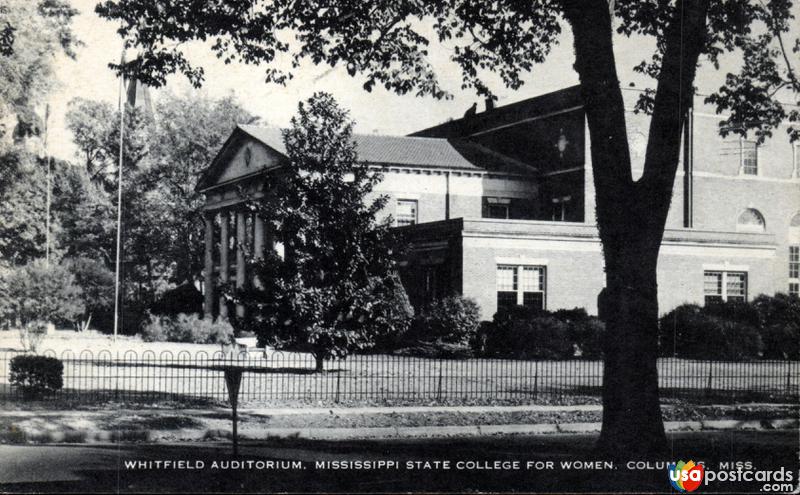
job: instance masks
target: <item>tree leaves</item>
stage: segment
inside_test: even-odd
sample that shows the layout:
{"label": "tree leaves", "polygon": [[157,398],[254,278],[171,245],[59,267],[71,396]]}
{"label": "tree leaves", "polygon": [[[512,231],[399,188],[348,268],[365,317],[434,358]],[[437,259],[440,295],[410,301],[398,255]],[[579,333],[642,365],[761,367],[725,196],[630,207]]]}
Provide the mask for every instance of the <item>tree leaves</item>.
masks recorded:
{"label": "tree leaves", "polygon": [[373,187],[381,178],[364,163],[358,161],[352,134],[353,123],[329,94],[319,93],[300,105],[297,114],[283,134],[289,163],[269,179],[264,198],[252,206],[268,221],[277,239],[285,244],[285,254],[283,260],[271,251],[255,265],[261,285],[240,291],[238,300],[250,308],[254,327],[264,341],[275,339],[287,345],[311,351],[321,358],[342,357],[354,349],[365,347],[371,338],[363,321],[376,318],[375,298],[389,280],[394,264],[392,249],[393,240],[387,223],[376,223],[376,215],[386,198],[370,199]]}

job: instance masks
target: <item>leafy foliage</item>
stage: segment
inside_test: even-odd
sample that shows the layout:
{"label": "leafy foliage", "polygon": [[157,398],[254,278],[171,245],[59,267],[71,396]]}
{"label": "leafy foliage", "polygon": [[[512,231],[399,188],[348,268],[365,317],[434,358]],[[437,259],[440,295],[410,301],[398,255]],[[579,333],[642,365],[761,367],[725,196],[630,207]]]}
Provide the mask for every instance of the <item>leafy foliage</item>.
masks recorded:
{"label": "leafy foliage", "polygon": [[36,353],[47,334],[47,322],[39,321],[31,321],[22,326],[19,331],[20,333],[20,343],[24,351]]}
{"label": "leafy foliage", "polygon": [[660,321],[660,346],[662,355],[694,359],[713,359],[728,360],[755,359],[761,356],[763,349],[763,342],[758,328],[744,321],[739,321],[717,316],[697,305],[686,304],[676,308],[662,317]]}
{"label": "leafy foliage", "polygon": [[89,326],[93,318],[99,317],[108,317],[113,309],[114,285],[115,280],[113,272],[107,268],[105,264],[99,261],[84,257],[66,260],[67,266],[74,277],[76,285],[81,288],[81,298],[85,307],[82,321],[84,328]]}
{"label": "leafy foliage", "polygon": [[[133,269],[126,273],[127,282],[145,287],[147,304],[169,283],[185,283],[198,279],[202,266],[202,221],[200,210],[203,203],[202,197],[195,189],[199,175],[209,164],[237,123],[256,123],[256,118],[244,110],[232,95],[215,100],[195,93],[179,95],[165,93],[159,100],[152,116],[139,108],[126,110],[123,211],[126,230],[124,234],[124,251]],[[116,199],[117,163],[119,150],[118,113],[110,104],[82,99],[73,99],[67,114],[67,124],[72,132],[90,180],[106,192],[102,200],[84,206],[85,219],[94,214],[112,222],[112,234]],[[92,230],[77,222],[75,239],[86,235],[87,241],[107,233],[97,222]],[[155,230],[161,235],[152,236]]]}
{"label": "leafy foliage", "polygon": [[63,386],[63,363],[55,357],[24,354],[13,357],[10,363],[10,373],[9,380],[12,385],[17,387],[22,391],[25,398],[40,398],[44,395],[60,390]]}
{"label": "leafy foliage", "polygon": [[10,271],[2,288],[7,312],[24,324],[38,320],[59,324],[72,324],[85,310],[81,288],[76,284],[74,275],[70,271],[68,267],[62,264],[52,264],[48,268],[43,260],[36,260]]}
{"label": "leafy foliage", "polygon": [[368,327],[368,332],[370,336],[372,350],[381,351],[390,351],[396,349],[404,340],[414,317],[414,309],[399,277],[393,274],[375,294],[376,301],[374,317],[370,319],[365,323]]}
{"label": "leafy foliage", "polygon": [[481,320],[480,309],[475,300],[459,295],[452,295],[434,301],[420,309],[414,320],[412,330],[405,340],[409,342],[430,342],[439,341],[444,343],[468,346],[474,338]]}
{"label": "leafy foliage", "polygon": [[199,317],[197,314],[179,314],[173,317],[167,316],[151,316],[142,328],[142,339],[148,342],[178,342],[204,344],[229,343],[233,337],[233,327],[226,321],[221,320],[213,321]]}
{"label": "leafy foliage", "polygon": [[6,0],[0,8],[0,154],[6,151],[4,144],[12,137],[17,139],[31,135],[39,135],[43,127],[33,108],[54,85],[54,55],[60,52],[74,58],[74,48],[79,44],[71,30],[72,20],[78,12],[65,0]]}
{"label": "leafy foliage", "polygon": [[800,327],[798,323],[800,316],[800,298],[782,293],[772,296],[761,294],[748,303],[736,302],[716,303],[703,306],[688,304],[679,306],[662,317],[660,321],[660,351],[662,355],[700,358],[703,352],[720,359],[749,359],[760,357],[767,359],[797,359],[800,354]]}
{"label": "leafy foliage", "polygon": [[284,258],[269,250],[256,264],[255,272],[262,284],[234,294],[235,298],[247,307],[260,343],[276,343],[314,353],[320,370],[324,359],[345,356],[353,350],[366,348],[371,342],[370,321],[389,323],[389,317],[379,315],[388,307],[379,300],[391,289],[385,284],[393,284],[392,238],[387,223],[376,224],[376,214],[386,202],[384,196],[367,203],[367,197],[381,177],[369,169],[368,165],[358,161],[352,137],[352,121],[329,94],[317,93],[306,102],[299,105],[298,112],[283,135],[289,162],[275,175],[268,179],[263,199],[253,203],[254,210],[267,220],[276,238],[284,244]]}
{"label": "leafy foliage", "polygon": [[[282,84],[293,77],[293,72],[275,68],[277,58],[287,53],[295,70],[304,61],[344,66],[350,75],[364,74],[363,88],[370,91],[377,83],[395,92],[446,97],[449,91],[442,87],[430,61],[429,45],[438,42],[451,48],[451,60],[462,70],[463,88],[475,88],[479,94],[491,94],[490,75],[496,75],[508,88],[520,88],[524,74],[543,61],[559,38],[565,16],[576,29],[569,12],[576,4],[571,0],[522,2],[507,0],[488,4],[461,0],[446,2],[387,1],[354,3],[342,0],[329,2],[255,2],[247,0],[214,4],[203,9],[139,0],[107,0],[96,7],[99,15],[122,23],[121,34],[147,55],[116,69],[154,85],[164,84],[165,76],[179,71],[197,86],[203,82],[203,68],[191,64],[180,45],[191,40],[214,40],[210,49],[226,62],[236,62],[267,65],[266,80]],[[721,58],[732,52],[744,60],[738,72],[728,74],[724,85],[707,99],[721,111],[731,111],[721,131],[743,133],[754,128],[759,139],[770,135],[782,120],[798,122],[798,111],[780,106],[773,96],[782,90],[796,96],[800,89],[791,59],[796,57],[798,41],[792,38],[792,1],[759,2],[711,0],[705,8],[701,51],[717,69]],[[659,79],[667,54],[669,31],[679,17],[682,1],[656,3],[620,0],[613,2],[618,34],[656,38],[654,53],[634,68],[641,74]],[[640,102],[640,110],[653,110],[655,91],[648,91]],[[799,136],[795,125],[788,130],[794,140]]]}

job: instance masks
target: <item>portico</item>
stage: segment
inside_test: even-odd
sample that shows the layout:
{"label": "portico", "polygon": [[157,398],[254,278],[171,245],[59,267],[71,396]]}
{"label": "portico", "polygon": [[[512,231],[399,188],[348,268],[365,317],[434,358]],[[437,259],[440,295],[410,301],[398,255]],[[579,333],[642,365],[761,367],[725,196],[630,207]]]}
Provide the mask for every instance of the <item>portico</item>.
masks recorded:
{"label": "portico", "polygon": [[[207,208],[204,213],[205,233],[204,280],[203,286],[204,302],[204,313],[206,317],[218,316],[224,318],[229,317],[229,304],[220,291],[220,287],[234,281],[236,288],[244,288],[246,284],[256,281],[249,280],[246,266],[248,260],[255,260],[263,256],[266,246],[275,247],[272,238],[268,236],[265,220],[258,215],[247,210],[245,204],[238,204],[217,209]],[[237,317],[244,317],[244,307],[236,304],[235,313]]]}
{"label": "portico", "polygon": [[266,177],[270,171],[280,166],[283,156],[259,142],[242,133],[233,133],[198,183],[198,191],[205,195],[206,201],[204,206],[205,246],[203,275],[204,315],[208,318],[215,317],[228,318],[232,310],[237,317],[244,317],[244,307],[240,305],[233,307],[219,289],[223,286],[232,283],[239,289],[251,283],[259,283],[247,271],[247,263],[263,256],[266,249],[275,249],[275,242],[265,219],[254,211],[249,203],[262,197]]}

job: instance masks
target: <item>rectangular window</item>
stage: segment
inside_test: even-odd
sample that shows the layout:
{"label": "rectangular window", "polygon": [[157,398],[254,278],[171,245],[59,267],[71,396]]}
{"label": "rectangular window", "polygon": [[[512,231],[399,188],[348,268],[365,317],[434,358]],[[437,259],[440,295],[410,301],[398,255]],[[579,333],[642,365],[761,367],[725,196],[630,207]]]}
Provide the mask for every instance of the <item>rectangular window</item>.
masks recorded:
{"label": "rectangular window", "polygon": [[741,165],[742,173],[746,175],[758,175],[758,149],[756,141],[751,141],[741,140]]}
{"label": "rectangular window", "polygon": [[417,200],[410,200],[402,199],[397,201],[395,221],[395,226],[405,226],[417,224],[417,220],[418,204]]}
{"label": "rectangular window", "polygon": [[521,305],[541,310],[545,310],[546,298],[546,266],[520,266],[498,265],[497,270],[497,301],[498,309],[505,308],[516,305]]}
{"label": "rectangular window", "polygon": [[800,245],[795,245],[793,246],[789,246],[789,279],[796,279],[800,278]]}
{"label": "rectangular window", "polygon": [[734,301],[745,302],[747,299],[747,272],[704,271],[704,296],[706,304],[725,301]]}
{"label": "rectangular window", "polygon": [[489,197],[483,197],[483,218],[510,219],[511,202],[511,198]]}
{"label": "rectangular window", "polygon": [[789,294],[798,297],[800,297],[800,283],[789,283]]}

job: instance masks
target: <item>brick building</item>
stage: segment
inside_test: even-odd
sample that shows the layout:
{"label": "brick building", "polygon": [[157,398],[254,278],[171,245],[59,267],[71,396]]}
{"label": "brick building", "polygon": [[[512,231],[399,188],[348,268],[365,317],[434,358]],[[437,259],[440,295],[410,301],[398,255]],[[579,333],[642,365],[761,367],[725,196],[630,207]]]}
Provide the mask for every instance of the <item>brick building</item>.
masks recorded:
{"label": "brick building", "polygon": [[[375,192],[390,197],[385,211],[413,242],[409,255],[401,262],[403,281],[415,306],[450,292],[475,298],[488,320],[502,304],[527,304],[551,309],[582,307],[595,314],[597,294],[604,285],[603,261],[594,216],[594,199],[589,136],[578,87],[571,88],[472,115],[402,137],[368,135],[355,136],[359,157],[385,175]],[[662,313],[683,302],[701,303],[713,299],[749,299],[760,293],[799,292],[800,206],[800,150],[781,133],[761,146],[735,136],[719,137],[719,118],[697,98],[685,130],[683,151],[659,262],[659,300]],[[206,194],[206,308],[216,308],[213,286],[236,272],[237,283],[245,283],[243,256],[257,254],[272,242],[261,220],[247,216],[240,191],[257,198],[265,174],[280,166],[286,155],[278,130],[242,125],[235,130],[200,182],[199,189]],[[626,89],[627,121],[634,177],[641,175],[649,118],[632,111],[638,92]]]}

